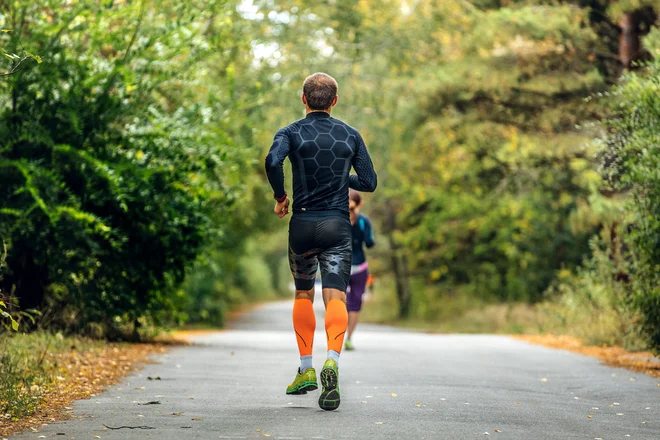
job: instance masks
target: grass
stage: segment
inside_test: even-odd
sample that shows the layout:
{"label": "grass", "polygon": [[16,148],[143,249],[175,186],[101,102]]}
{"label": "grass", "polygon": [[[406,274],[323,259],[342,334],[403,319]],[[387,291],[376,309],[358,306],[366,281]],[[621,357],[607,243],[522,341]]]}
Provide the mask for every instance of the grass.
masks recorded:
{"label": "grass", "polygon": [[398,302],[392,284],[384,281],[378,285],[371,301],[365,303],[361,317],[361,322],[384,323],[424,331],[444,333],[475,333],[540,335],[545,334],[570,336],[581,340],[584,344],[598,346],[620,346],[628,350],[638,351],[648,349],[648,345],[635,329],[635,317],[619,299],[620,295],[598,282],[588,283],[583,281],[552,295],[545,301],[539,304],[515,303],[485,303],[465,294],[442,295],[428,287],[414,292],[411,304],[411,316],[403,320],[397,319]]}
{"label": "grass", "polygon": [[66,369],[59,356],[74,350],[86,350],[102,345],[102,342],[75,337],[64,337],[59,334],[51,334],[43,332],[30,333],[32,334],[6,333],[0,333],[0,417],[14,421],[30,415],[39,410],[45,394],[60,380],[66,375]]}
{"label": "grass", "polygon": [[[411,317],[403,320],[397,318],[398,306],[395,291],[386,287],[390,283],[382,283],[370,301],[366,302],[361,313],[361,321],[393,325],[425,331],[444,333],[470,333],[474,334],[483,333],[509,334],[536,333],[541,330],[538,320],[538,312],[534,306],[524,303],[502,304],[492,304],[482,303],[465,295],[448,296],[441,299],[435,299],[436,304],[431,311],[427,310],[430,304],[422,305],[413,303]],[[418,304],[423,301],[417,300]]]}

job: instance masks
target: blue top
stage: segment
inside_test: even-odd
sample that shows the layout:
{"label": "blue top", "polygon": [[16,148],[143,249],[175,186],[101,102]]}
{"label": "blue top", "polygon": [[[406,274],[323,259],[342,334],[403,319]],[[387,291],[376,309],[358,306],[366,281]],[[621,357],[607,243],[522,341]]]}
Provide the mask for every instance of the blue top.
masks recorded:
{"label": "blue top", "polygon": [[[365,192],[373,192],[377,184],[377,176],[363,140],[358,131],[341,121],[333,118],[327,112],[311,112],[303,119],[295,122],[277,132],[266,160],[266,172],[276,198],[280,198],[285,195],[283,167],[284,160],[289,156],[293,172],[293,213],[328,211],[341,211],[347,214],[349,205],[348,194],[349,188]],[[358,174],[350,174],[351,166]]]}
{"label": "blue top", "polygon": [[365,262],[366,258],[363,247],[363,243],[369,248],[373,247],[375,243],[373,237],[373,232],[370,220],[366,215],[359,214],[356,223],[352,227],[352,265],[359,265]]}

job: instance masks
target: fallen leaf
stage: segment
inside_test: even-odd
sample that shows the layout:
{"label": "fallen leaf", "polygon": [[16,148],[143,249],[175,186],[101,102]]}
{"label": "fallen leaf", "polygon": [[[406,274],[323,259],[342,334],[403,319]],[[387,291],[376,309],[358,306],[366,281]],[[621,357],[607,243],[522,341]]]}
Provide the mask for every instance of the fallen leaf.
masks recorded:
{"label": "fallen leaf", "polygon": [[615,415],[619,416],[623,416],[625,414],[621,413],[618,413]]}
{"label": "fallen leaf", "polygon": [[380,425],[384,424],[383,423],[382,421],[380,422],[375,422],[375,424]]}
{"label": "fallen leaf", "polygon": [[488,436],[491,434],[488,432],[484,432],[484,434],[482,435]]}
{"label": "fallen leaf", "polygon": [[100,436],[96,435],[95,437],[94,435],[94,439],[100,439]]}
{"label": "fallen leaf", "polygon": [[397,397],[397,394],[395,393],[391,393],[392,398],[393,397]]}
{"label": "fallen leaf", "polygon": [[171,414],[174,416],[179,416],[183,415],[183,412],[175,412]]}
{"label": "fallen leaf", "polygon": [[548,382],[548,379],[544,377],[545,378],[541,378],[540,381],[543,382]]}
{"label": "fallen leaf", "polygon": [[499,433],[503,432],[502,431],[498,429],[495,429],[494,432]]}
{"label": "fallen leaf", "polygon": [[522,403],[520,402],[516,402],[516,405],[520,405]]}
{"label": "fallen leaf", "polygon": [[268,434],[264,433],[263,436],[266,437],[271,437],[271,434]]}
{"label": "fallen leaf", "polygon": [[191,419],[195,421],[200,421],[201,419],[202,418],[195,417],[193,418]]}

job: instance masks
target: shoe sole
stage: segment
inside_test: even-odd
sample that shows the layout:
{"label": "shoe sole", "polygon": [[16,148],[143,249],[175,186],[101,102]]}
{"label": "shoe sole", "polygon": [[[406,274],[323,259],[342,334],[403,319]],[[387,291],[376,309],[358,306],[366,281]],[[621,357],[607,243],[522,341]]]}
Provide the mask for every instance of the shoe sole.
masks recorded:
{"label": "shoe sole", "polygon": [[338,384],[338,376],[335,370],[331,368],[324,368],[321,372],[321,381],[323,389],[318,402],[321,409],[328,411],[336,410],[340,404],[340,394]]}
{"label": "shoe sole", "polygon": [[307,381],[303,382],[291,390],[287,390],[286,393],[288,395],[303,395],[310,391],[318,390],[318,384],[315,382]]}

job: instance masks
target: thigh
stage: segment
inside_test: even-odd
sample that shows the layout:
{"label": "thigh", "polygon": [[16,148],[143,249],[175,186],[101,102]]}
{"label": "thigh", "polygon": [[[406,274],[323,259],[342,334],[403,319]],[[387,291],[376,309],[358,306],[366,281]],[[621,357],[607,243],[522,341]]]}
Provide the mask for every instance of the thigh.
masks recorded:
{"label": "thigh", "polygon": [[350,222],[346,219],[340,218],[333,218],[327,220],[321,225],[319,237],[322,237],[322,250],[318,256],[319,264],[321,271],[323,288],[332,288],[345,292],[349,282],[352,257],[352,235]]}
{"label": "thigh", "polygon": [[289,226],[289,262],[290,268],[297,290],[309,290],[313,288],[318,268],[318,256],[321,251],[316,245],[315,241],[316,231],[316,222],[297,219],[293,217]]}
{"label": "thigh", "polygon": [[363,270],[363,271],[355,273],[351,276],[350,285],[351,283],[351,289],[355,291],[356,294],[361,296],[365,291],[368,278],[368,270]]}

